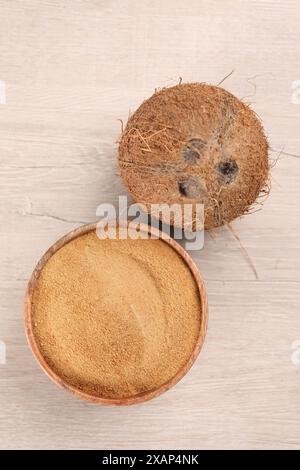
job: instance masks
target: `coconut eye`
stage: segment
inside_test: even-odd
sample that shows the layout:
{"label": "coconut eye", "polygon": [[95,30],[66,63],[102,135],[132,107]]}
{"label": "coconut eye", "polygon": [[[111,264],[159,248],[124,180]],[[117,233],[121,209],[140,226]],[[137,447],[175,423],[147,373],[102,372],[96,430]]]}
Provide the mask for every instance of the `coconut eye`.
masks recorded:
{"label": "coconut eye", "polygon": [[206,143],[200,139],[190,139],[185,145],[183,149],[183,158],[185,162],[189,164],[196,164],[202,155],[203,149],[206,145]]}
{"label": "coconut eye", "polygon": [[237,164],[235,160],[228,160],[226,161],[220,162],[217,167],[218,172],[219,172],[223,182],[226,184],[232,183],[236,177],[237,174],[239,169]]}
{"label": "coconut eye", "polygon": [[199,195],[201,191],[201,185],[197,177],[192,176],[188,176],[190,177],[180,179],[178,185],[179,191],[182,195],[186,197],[193,198]]}

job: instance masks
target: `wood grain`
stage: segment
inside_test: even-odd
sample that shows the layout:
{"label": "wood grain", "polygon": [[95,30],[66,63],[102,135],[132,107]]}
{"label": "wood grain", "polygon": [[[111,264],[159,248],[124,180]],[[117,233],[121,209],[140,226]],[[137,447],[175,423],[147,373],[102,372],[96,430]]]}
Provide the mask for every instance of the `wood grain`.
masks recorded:
{"label": "wood grain", "polygon": [[[292,82],[299,80],[300,42],[300,3],[296,0],[164,0],[72,0],[1,0],[0,81],[5,82],[6,104],[0,104],[0,245],[0,340],[6,342],[6,364],[0,364],[0,448],[118,448],[182,448],[295,449],[300,447],[300,365],[292,362],[293,342],[300,339],[300,246],[299,241],[300,219],[300,136],[299,131],[300,105],[292,103]],[[257,281],[237,242],[226,228],[207,234],[204,249],[191,254],[206,282],[210,308],[209,330],[201,356],[187,376],[169,392],[151,402],[124,409],[101,408],[78,401],[55,387],[39,369],[27,345],[23,327],[22,307],[25,288],[31,272],[42,253],[62,235],[83,223],[95,221],[96,206],[103,202],[117,202],[118,194],[126,194],[118,175],[116,164],[116,144],[120,131],[120,122],[158,87],[177,83],[180,76],[185,81],[204,81],[216,84],[234,68],[234,73],[223,83],[224,87],[251,104],[263,121],[272,149],[270,156],[273,160],[283,150],[272,172],[272,192],[262,210],[233,224],[255,264],[258,274]]]}

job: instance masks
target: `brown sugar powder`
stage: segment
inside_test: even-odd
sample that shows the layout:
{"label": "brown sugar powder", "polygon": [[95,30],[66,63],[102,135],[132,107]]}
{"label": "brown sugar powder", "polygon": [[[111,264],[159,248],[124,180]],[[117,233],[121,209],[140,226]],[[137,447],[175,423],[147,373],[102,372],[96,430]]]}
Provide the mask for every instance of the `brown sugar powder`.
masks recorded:
{"label": "brown sugar powder", "polygon": [[32,300],[32,322],[35,339],[41,354],[54,372],[70,385],[87,393],[106,398],[118,398],[129,397],[157,388],[172,378],[188,361],[197,341],[201,320],[201,306],[198,288],[190,269],[178,253],[162,240],[119,240],[102,240],[92,231],[71,241],[58,250],[47,262],[39,276]]}

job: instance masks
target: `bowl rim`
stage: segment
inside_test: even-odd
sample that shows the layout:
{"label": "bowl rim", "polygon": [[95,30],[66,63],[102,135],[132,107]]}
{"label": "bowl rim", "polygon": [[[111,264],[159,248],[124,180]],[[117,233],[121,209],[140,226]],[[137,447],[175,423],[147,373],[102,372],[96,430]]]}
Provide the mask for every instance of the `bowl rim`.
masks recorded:
{"label": "bowl rim", "polygon": [[[189,268],[197,285],[199,293],[201,308],[201,320],[197,340],[188,360],[171,379],[161,385],[157,388],[146,391],[130,397],[115,398],[101,397],[85,392],[69,384],[52,370],[41,353],[34,336],[32,321],[32,299],[38,278],[42,270],[48,261],[58,250],[71,241],[90,232],[97,230],[98,221],[81,226],[71,231],[59,239],[52,245],[48,249],[40,259],[35,267],[29,280],[25,294],[24,303],[24,323],[27,340],[32,353],[39,365],[49,378],[56,384],[72,393],[79,398],[98,405],[128,405],[141,403],[147,401],[160,395],[168,390],[180,381],[186,374],[192,366],[198,356],[203,345],[207,329],[208,319],[208,303],[206,290],[204,282],[196,265],[185,249],[169,235],[156,228],[140,223],[138,224],[141,231],[149,234],[153,234],[166,243],[180,255]],[[119,227],[128,227],[129,222],[121,223],[118,224]]]}

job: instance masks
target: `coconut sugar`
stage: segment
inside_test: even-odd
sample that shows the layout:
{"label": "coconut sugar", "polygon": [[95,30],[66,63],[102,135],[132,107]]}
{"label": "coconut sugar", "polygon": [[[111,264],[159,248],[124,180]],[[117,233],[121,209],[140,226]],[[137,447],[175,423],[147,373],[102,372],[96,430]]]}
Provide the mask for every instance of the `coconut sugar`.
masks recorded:
{"label": "coconut sugar", "polygon": [[52,370],[68,384],[87,393],[106,398],[118,398],[129,397],[157,388],[173,378],[189,359],[197,341],[201,320],[201,306],[198,287],[188,266],[177,252],[162,240],[109,240],[100,240],[93,230],[71,241],[58,250],[47,262],[39,276],[32,300],[32,322],[35,340],[42,355]]}

